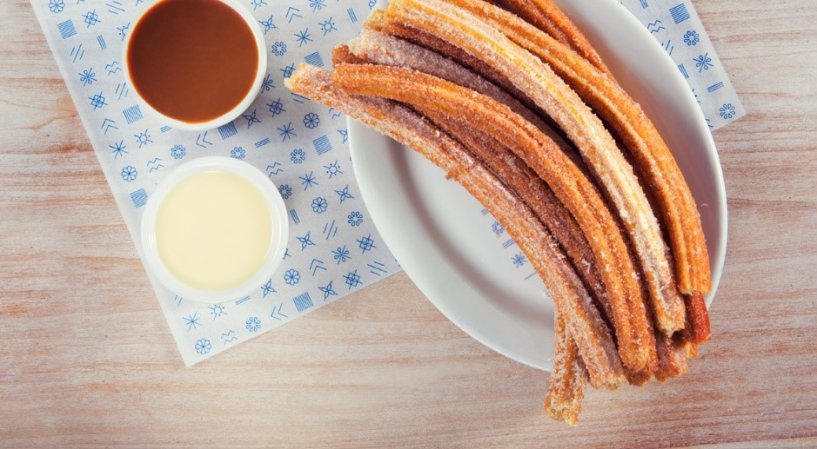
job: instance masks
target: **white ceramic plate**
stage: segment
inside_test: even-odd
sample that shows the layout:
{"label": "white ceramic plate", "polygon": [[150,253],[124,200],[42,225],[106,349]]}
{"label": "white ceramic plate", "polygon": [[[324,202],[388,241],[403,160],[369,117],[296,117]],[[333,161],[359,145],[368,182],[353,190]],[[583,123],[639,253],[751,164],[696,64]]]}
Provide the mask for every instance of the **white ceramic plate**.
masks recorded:
{"label": "white ceramic plate", "polygon": [[[349,125],[351,154],[362,196],[381,235],[407,274],[442,313],[472,337],[507,357],[540,369],[550,370],[553,350],[553,307],[541,282],[508,236],[467,192],[457,184],[446,180],[443,172],[417,154],[352,120]],[[726,249],[727,212],[723,177],[715,145],[695,98],[673,62],[649,33],[619,2],[612,0],[556,0],[583,30],[624,87],[642,105],[672,149],[699,205],[711,260],[714,288],[706,301],[711,302],[720,280]]]}

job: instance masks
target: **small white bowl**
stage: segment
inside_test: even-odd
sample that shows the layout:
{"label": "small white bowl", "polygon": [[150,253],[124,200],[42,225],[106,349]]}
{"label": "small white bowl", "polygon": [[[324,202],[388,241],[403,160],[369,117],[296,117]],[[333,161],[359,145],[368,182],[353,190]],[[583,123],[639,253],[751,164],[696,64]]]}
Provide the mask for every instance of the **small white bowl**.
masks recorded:
{"label": "small white bowl", "polygon": [[[289,224],[286,206],[275,184],[262,172],[250,164],[232,158],[216,156],[209,156],[195,159],[176,168],[163,179],[149,198],[141,220],[141,242],[144,263],[150,272],[155,275],[162,284],[174,293],[187,299],[203,302],[214,303],[236,300],[246,296],[264,284],[274,273],[282,262],[289,236]],[[226,172],[237,175],[251,184],[262,194],[269,211],[272,230],[272,236],[264,263],[247,281],[233,288],[216,291],[196,289],[178,279],[164,264],[158,250],[156,234],[156,226],[159,210],[169,192],[182,181],[193,175],[213,170]]]}
{"label": "small white bowl", "polygon": [[[136,88],[132,89],[136,96],[140,105],[144,106],[150,113],[164,120],[175,129],[198,131],[213,129],[230,122],[235,119],[250,106],[257,96],[267,69],[267,60],[266,45],[260,25],[245,6],[236,0],[220,0],[240,15],[253,34],[258,52],[258,67],[251,87],[244,97],[235,107],[223,114],[210,120],[201,122],[185,122],[166,115],[157,110],[152,106],[141,96]],[[133,33],[129,33],[124,41],[122,61],[125,77],[130,86],[134,86],[128,65],[128,51]],[[140,21],[152,8],[161,3],[161,0],[155,3],[142,12],[136,20],[132,29],[136,29]]]}

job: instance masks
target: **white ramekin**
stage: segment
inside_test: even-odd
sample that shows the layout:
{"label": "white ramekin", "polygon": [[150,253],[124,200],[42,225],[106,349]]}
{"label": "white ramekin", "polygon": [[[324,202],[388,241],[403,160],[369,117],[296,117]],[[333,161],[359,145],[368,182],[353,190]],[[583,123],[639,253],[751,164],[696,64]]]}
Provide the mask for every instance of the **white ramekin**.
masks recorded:
{"label": "white ramekin", "polygon": [[[162,284],[174,293],[186,299],[203,302],[214,303],[229,301],[243,298],[259,288],[272,276],[281,263],[287,246],[289,234],[289,224],[286,206],[275,184],[262,172],[250,164],[229,157],[209,156],[195,159],[178,166],[163,179],[148,199],[141,221],[141,246],[145,266]],[[182,181],[190,176],[212,170],[225,171],[239,176],[256,187],[262,195],[269,210],[272,229],[272,236],[264,264],[244,283],[231,289],[215,291],[196,289],[179,280],[167,268],[161,258],[157,247],[156,230],[157,215],[161,205],[169,192]]]}
{"label": "white ramekin", "polygon": [[[250,106],[257,96],[267,69],[267,58],[266,45],[260,25],[245,6],[236,0],[220,0],[239,14],[252,32],[258,52],[258,65],[253,82],[249,90],[243,98],[235,107],[223,114],[210,120],[201,122],[185,122],[166,115],[157,110],[143,98],[135,87],[132,89],[136,96],[140,105],[145,107],[149,112],[167,122],[171,127],[182,130],[192,130],[199,131],[212,129],[230,122],[235,119]],[[130,85],[134,86],[128,66],[128,52],[132,33],[128,33],[123,46],[122,62],[126,79]],[[132,29],[136,28],[143,17],[154,7],[163,1],[159,0],[142,12],[136,20]]]}

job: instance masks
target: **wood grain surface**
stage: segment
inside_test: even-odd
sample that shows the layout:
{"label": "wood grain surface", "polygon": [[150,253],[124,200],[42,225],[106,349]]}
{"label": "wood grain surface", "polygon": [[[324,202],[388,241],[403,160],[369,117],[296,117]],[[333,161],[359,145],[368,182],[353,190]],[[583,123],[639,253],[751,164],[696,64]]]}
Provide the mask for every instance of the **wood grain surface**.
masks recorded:
{"label": "wood grain surface", "polygon": [[450,324],[402,273],[192,368],[185,369],[55,63],[27,1],[0,1],[0,448],[139,447],[324,448],[449,447],[784,448],[817,447],[817,149],[817,4],[812,0],[700,0],[694,1],[750,115],[715,133],[725,173],[729,203],[729,247],[723,283],[712,309],[713,337],[685,377],[662,384],[587,394],[580,424],[574,428],[552,422],[541,411],[548,375],[498,356]]}

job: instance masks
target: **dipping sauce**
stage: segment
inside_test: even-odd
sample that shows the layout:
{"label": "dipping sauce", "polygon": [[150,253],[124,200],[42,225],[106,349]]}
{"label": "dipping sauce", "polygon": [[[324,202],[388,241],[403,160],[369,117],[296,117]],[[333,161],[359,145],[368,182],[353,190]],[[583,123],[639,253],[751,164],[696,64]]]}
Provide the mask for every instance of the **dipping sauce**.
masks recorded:
{"label": "dipping sauce", "polygon": [[180,281],[195,289],[211,291],[219,291],[233,288],[247,281],[264,265],[273,235],[272,222],[269,208],[261,192],[251,183],[240,176],[226,171],[204,171],[190,176],[182,180],[169,191],[158,209],[155,232],[158,253],[167,270]]}
{"label": "dipping sauce", "polygon": [[251,90],[259,64],[259,50],[252,31],[243,18],[233,8],[218,0],[160,0],[145,13],[131,32],[126,58],[133,87],[146,102],[160,113],[183,122],[196,123],[212,120],[234,109]]}

